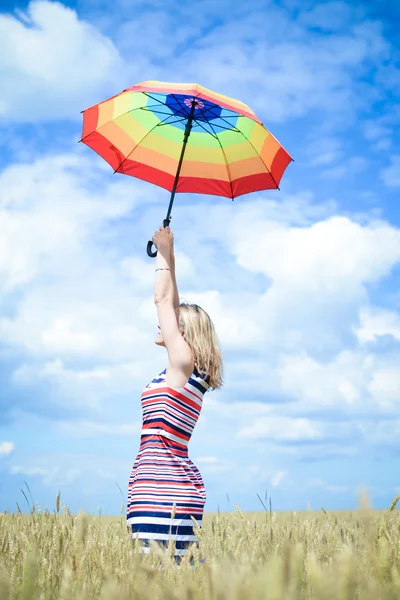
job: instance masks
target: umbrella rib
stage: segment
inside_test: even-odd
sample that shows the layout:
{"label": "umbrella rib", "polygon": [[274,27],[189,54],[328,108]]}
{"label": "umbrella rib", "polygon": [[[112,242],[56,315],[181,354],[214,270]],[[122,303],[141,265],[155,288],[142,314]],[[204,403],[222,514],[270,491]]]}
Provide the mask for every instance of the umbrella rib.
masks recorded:
{"label": "umbrella rib", "polygon": [[265,168],[266,169],[268,174],[270,174],[271,177],[276,186],[276,187],[279,191],[280,189],[271,172],[261,157],[261,156],[255,147],[252,143],[243,132],[239,130],[239,132],[248,142],[253,148],[255,150],[256,154],[260,159]]}
{"label": "umbrella rib", "polygon": [[[183,105],[175,93],[171,93],[171,95],[177,103],[184,113],[187,113],[187,107]],[[232,125],[223,117],[214,114],[213,116],[222,120],[228,125],[227,130],[235,131],[239,131],[236,127],[232,128]],[[153,96],[147,92],[144,92],[147,96],[162,105],[165,106],[164,102]],[[221,107],[218,104],[214,103],[209,107],[206,108],[212,113],[212,109]],[[237,118],[242,115],[238,114],[239,115],[232,115],[225,118]],[[197,107],[198,110],[204,114],[200,107]],[[192,95],[201,98],[201,96],[198,96],[198,93]],[[222,129],[224,127],[217,125]],[[141,107],[145,109],[148,107]],[[186,116],[182,118],[189,118]],[[207,122],[208,122],[207,116],[206,118]],[[164,113],[159,113],[162,114]]]}
{"label": "umbrella rib", "polygon": [[166,125],[170,125],[175,123],[177,122],[181,122],[185,120],[183,117],[180,118],[175,121],[174,121],[167,123],[167,120],[176,116],[177,115],[171,114],[165,119],[156,124],[156,126]]}
{"label": "umbrella rib", "polygon": [[[159,110],[155,110],[155,108],[162,108],[157,105],[148,105],[146,106],[140,107],[141,110],[147,111],[159,114],[168,114],[165,112],[163,112]],[[171,114],[171,111],[169,110],[168,109],[168,113]]]}
{"label": "umbrella rib", "polygon": [[[170,123],[166,123],[165,121],[169,118],[172,118],[176,116],[178,116],[173,113],[171,115],[170,113],[162,124],[169,125],[179,122],[181,122],[187,118],[185,117],[179,117],[177,120]],[[157,114],[164,115],[165,117],[166,113],[164,112],[152,110],[151,111],[149,107],[141,107],[141,109],[152,113],[153,114]]]}
{"label": "umbrella rib", "polygon": [[97,128],[97,127],[92,131],[82,138],[81,138],[80,142],[82,142],[88,137],[95,132],[99,132],[102,128],[112,122],[117,118],[121,117],[121,116],[126,114],[130,114],[135,111],[143,109],[143,107],[137,107],[135,108],[124,112],[117,116],[110,119]]}
{"label": "umbrella rib", "polygon": [[165,120],[158,123],[148,131],[134,147],[124,159],[120,164],[118,167],[114,172],[114,174],[119,171],[125,161],[131,156],[134,151],[151,132],[158,126],[164,124],[166,124],[165,121],[172,116],[170,114]]}
{"label": "umbrella rib", "polygon": [[[241,131],[235,127],[231,127],[233,126],[227,121],[226,121],[224,117],[219,116],[218,118],[220,119],[229,125],[229,130],[234,131]],[[243,115],[238,115],[238,117],[242,116]]]}
{"label": "umbrella rib", "polygon": [[[212,111],[213,108],[221,108],[219,105],[215,104],[213,106],[209,108],[207,106],[207,110],[209,110],[214,117],[220,119],[229,125],[229,130],[235,131],[236,130],[235,126],[233,129],[229,121],[226,121],[227,118],[236,118],[236,119],[241,116],[244,116],[239,113],[234,113],[236,114],[224,117],[221,117],[223,116],[213,114]],[[223,127],[216,125],[217,126],[221,128]],[[230,111],[233,112],[235,111]]]}
{"label": "umbrella rib", "polygon": [[[186,120],[184,119],[186,118],[182,117],[181,118],[174,121],[168,123],[164,122],[159,124],[160,125],[172,125],[176,123],[181,123]],[[171,117],[174,115],[170,115]]]}
{"label": "umbrella rib", "polygon": [[[177,120],[169,122],[169,123],[166,122],[168,118],[172,118],[178,115],[173,114],[170,114],[164,121],[157,124],[158,125],[172,125],[176,123],[183,123],[183,122],[188,119],[185,117],[179,117]],[[154,114],[155,114],[165,115],[166,114],[158,111],[148,111]]]}
{"label": "umbrella rib", "polygon": [[[201,125],[200,120],[199,122],[196,118],[195,120],[196,124],[204,129],[208,135],[212,135],[212,136],[217,138],[218,142],[219,141],[217,135],[217,134],[212,126],[210,121],[205,113],[202,108],[198,107],[198,109],[204,118],[204,120],[210,127],[213,131],[215,133],[210,133],[205,127]],[[218,127],[220,127],[227,130],[229,128],[224,128],[220,126]],[[232,130],[231,128],[228,130]]]}
{"label": "umbrella rib", "polygon": [[[135,111],[140,110],[146,110],[150,107],[137,107],[123,113],[117,117],[114,117],[101,125],[100,127],[93,130],[97,132],[102,128],[110,123],[120,116],[124,114],[130,114]],[[165,104],[160,100],[152,96],[147,92],[141,92],[145,95],[151,98],[157,102],[161,105],[165,106]],[[78,141],[82,142],[94,132],[92,131]],[[236,131],[240,131],[235,128],[233,130],[230,126],[229,130]],[[215,104],[212,108],[219,106]],[[177,100],[181,107],[183,108],[179,101]],[[187,117],[182,117],[182,119],[187,119]],[[166,114],[161,112],[158,114]],[[233,117],[225,117],[228,118],[234,118]],[[150,112],[155,112],[154,110]],[[84,112],[86,111],[81,111]]]}
{"label": "umbrella rib", "polygon": [[[218,108],[222,110],[222,108],[220,105],[214,104],[213,106],[209,107],[207,107],[207,110],[211,112],[215,118],[222,118],[224,117],[220,117],[220,115],[212,113],[212,110],[215,108],[219,109]],[[235,117],[236,119],[238,115],[238,114],[234,115],[229,116],[229,118]],[[232,110],[231,112],[233,112]]]}
{"label": "umbrella rib", "polygon": [[214,127],[217,127],[225,131],[227,131],[238,132],[239,130],[235,127],[229,126],[231,127],[226,127],[222,125],[217,125],[219,124],[213,123]]}
{"label": "umbrella rib", "polygon": [[171,96],[172,94],[172,96],[182,109],[187,112],[187,107],[183,105],[180,101],[176,96],[177,95],[172,93]]}
{"label": "umbrella rib", "polygon": [[[145,95],[162,105],[162,106],[166,106],[165,102],[153,96],[149,93],[147,92],[143,92]],[[182,105],[176,97],[175,94],[170,94],[176,101],[183,110],[184,111],[186,112],[186,107]],[[184,118],[188,118],[188,115],[187,117]]]}
{"label": "umbrella rib", "polygon": [[[150,98],[162,106],[166,106],[164,102],[153,96],[149,93],[144,91],[142,93],[146,96]],[[119,115],[117,116],[122,116],[122,114],[126,114],[129,113],[129,114],[137,110],[145,110],[149,108],[145,106],[140,106]],[[109,120],[100,127],[95,129],[94,131],[99,131],[101,128],[115,120],[115,116],[113,118]],[[80,142],[83,142],[87,137],[93,133],[93,131],[92,131],[83,138],[81,138]],[[161,112],[160,112],[159,114],[166,114]],[[149,111],[152,112],[156,112],[154,111]],[[186,118],[188,117],[184,117],[182,118]],[[178,99],[177,102],[179,103]],[[180,106],[182,106],[181,103]],[[168,115],[171,116],[173,115]]]}
{"label": "umbrella rib", "polygon": [[[221,105],[214,103],[210,102],[212,101],[206,100],[210,105],[211,106],[207,106],[207,110],[211,110],[210,111],[215,108],[219,109],[220,108],[222,109]],[[205,100],[205,99],[200,96],[198,97]],[[217,116],[219,115],[215,115],[213,116]],[[235,111],[230,111],[233,112]],[[237,114],[239,114],[238,112]]]}
{"label": "umbrella rib", "polygon": [[[230,126],[228,129],[228,127],[224,127],[220,125],[214,123],[213,125],[214,127],[218,127],[223,130],[228,131],[238,132],[240,130],[238,130],[234,127]],[[204,111],[200,108],[198,108],[204,118],[204,120],[211,128],[211,122],[208,118]],[[200,125],[199,121],[195,118],[196,123]],[[217,134],[213,128],[216,137],[218,135]],[[210,131],[206,133],[210,134]],[[215,117],[218,118],[220,117]]]}
{"label": "umbrella rib", "polygon": [[148,92],[141,92],[143,93],[148,97],[152,99],[162,105],[166,105],[164,104],[166,103],[157,98],[153,96]]}
{"label": "umbrella rib", "polygon": [[[213,108],[221,108],[219,105],[215,104],[210,107],[207,107],[207,111],[211,112],[211,113],[216,119],[220,119],[226,123],[230,127],[224,127],[220,125],[214,124],[215,127],[219,127],[219,128],[231,131],[235,131],[239,132],[239,131],[236,127],[232,127],[232,123],[231,125],[228,120],[227,122],[226,119],[227,118],[237,118],[243,115],[237,114],[228,116],[225,118],[219,115],[215,115],[212,111]],[[210,125],[210,122],[204,112],[199,106],[198,109],[202,114],[205,118],[205,119]]]}
{"label": "umbrella rib", "polygon": [[[195,124],[203,129],[207,134],[207,135],[211,135],[212,137],[216,137],[216,135],[207,131],[207,129],[201,123],[201,122],[196,119],[194,119]],[[208,125],[210,125],[209,121],[208,123],[207,121]]]}
{"label": "umbrella rib", "polygon": [[[214,132],[215,134],[216,139],[217,139],[221,149],[224,159],[230,185],[231,192],[231,196],[232,200],[234,199],[232,182],[231,175],[226,156],[225,152],[216,132]],[[208,123],[213,131],[214,131],[213,127],[210,122]]]}
{"label": "umbrella rib", "polygon": [[[211,124],[210,120],[208,120],[207,116],[204,111],[200,108],[198,108],[204,118],[204,119],[213,131],[214,133],[215,134],[209,132],[203,127],[204,130],[210,135],[212,135],[217,138],[218,142],[219,140],[217,134]],[[234,129],[230,128],[225,128],[214,124],[214,127],[217,126],[222,128],[223,129],[231,131],[234,131]],[[196,123],[200,125],[200,124],[196,119]]]}
{"label": "umbrella rib", "polygon": [[175,94],[171,94],[171,95],[175,100],[181,108],[183,113],[187,115],[187,116],[184,118],[188,119],[189,117],[189,115],[187,114],[188,108],[189,107],[184,106],[179,100],[176,96]]}
{"label": "umbrella rib", "polygon": [[251,120],[255,120],[255,122],[257,122],[262,125],[263,124],[250,116],[242,113],[241,112],[237,112],[231,109],[225,107],[221,107],[221,105],[215,104],[210,108],[210,110],[214,108],[220,108],[224,109],[225,108],[231,112],[235,114],[231,115],[225,115],[225,117],[222,117],[218,115],[213,115],[216,117],[220,118],[224,120],[230,118],[236,118],[241,117],[248,118]]}

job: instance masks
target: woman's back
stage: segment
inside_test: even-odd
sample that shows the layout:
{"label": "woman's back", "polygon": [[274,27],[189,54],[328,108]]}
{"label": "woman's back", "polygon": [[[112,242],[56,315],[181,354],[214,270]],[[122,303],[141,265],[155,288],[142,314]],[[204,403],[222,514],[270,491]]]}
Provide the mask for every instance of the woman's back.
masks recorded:
{"label": "woman's back", "polygon": [[155,429],[162,431],[165,436],[183,444],[187,445],[202,408],[203,397],[209,387],[206,374],[202,374],[195,368],[185,387],[177,388],[166,386],[166,369],[153,379],[142,392],[141,399],[143,414],[143,421],[142,434],[151,432]]}

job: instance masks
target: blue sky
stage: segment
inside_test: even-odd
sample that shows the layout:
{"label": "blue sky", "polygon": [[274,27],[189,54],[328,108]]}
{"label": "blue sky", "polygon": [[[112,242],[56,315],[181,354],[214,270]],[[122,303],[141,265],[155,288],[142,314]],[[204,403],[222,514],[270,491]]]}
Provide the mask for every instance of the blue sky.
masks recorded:
{"label": "blue sky", "polygon": [[84,0],[67,4],[52,2],[2,3],[0,18],[0,456],[0,509],[14,510],[27,481],[35,501],[53,508],[58,489],[69,509],[118,514],[122,500],[115,482],[125,491],[139,443],[141,422],[140,391],[165,365],[165,350],[154,345],[157,321],[152,295],[154,262],[145,255],[146,242],[164,218],[169,198],[166,191],[126,176],[113,175],[109,165],[80,143],[81,110],[143,80],[196,82],[248,103],[295,159],[282,179],[281,190],[243,196],[234,201],[210,196],[177,195],[172,216],[180,297],[203,305],[215,322],[225,362],[225,388],[206,395],[203,411],[191,441],[189,455],[203,473],[208,495],[206,510],[262,509],[256,494],[271,497],[273,508],[284,510],[357,507],[359,488],[366,487],[374,507],[387,507],[400,489],[399,471],[400,401],[400,147],[399,143],[400,99],[399,5],[395,2],[359,2],[255,1],[250,4],[199,0],[194,16],[191,3],[117,0],[113,3]]}

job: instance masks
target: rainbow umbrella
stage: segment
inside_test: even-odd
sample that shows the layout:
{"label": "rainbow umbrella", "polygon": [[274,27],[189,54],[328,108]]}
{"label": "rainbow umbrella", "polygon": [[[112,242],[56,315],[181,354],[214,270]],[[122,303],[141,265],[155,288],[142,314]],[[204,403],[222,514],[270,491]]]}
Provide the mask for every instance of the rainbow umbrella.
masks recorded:
{"label": "rainbow umbrella", "polygon": [[[169,226],[173,202],[176,192],[186,192],[210,194],[234,198],[244,194],[261,190],[278,188],[282,175],[292,158],[249,107],[240,101],[212,91],[198,84],[185,84],[154,81],[146,81],[130,87],[121,93],[83,111],[83,128],[81,141],[93,149],[111,165],[115,172],[127,174],[150,182],[169,190],[171,194],[167,215],[163,223],[164,227]],[[151,250],[152,242],[148,241],[147,254],[153,258],[158,253]]]}

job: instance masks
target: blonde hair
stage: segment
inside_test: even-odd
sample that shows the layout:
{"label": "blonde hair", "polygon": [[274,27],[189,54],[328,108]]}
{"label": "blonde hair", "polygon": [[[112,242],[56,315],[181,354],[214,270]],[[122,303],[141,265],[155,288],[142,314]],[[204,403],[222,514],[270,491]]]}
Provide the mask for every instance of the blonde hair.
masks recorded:
{"label": "blonde hair", "polygon": [[179,326],[184,332],[185,339],[192,351],[196,368],[200,372],[205,372],[208,376],[206,380],[212,389],[218,389],[222,387],[223,383],[222,377],[223,373],[223,366],[221,353],[219,344],[219,340],[212,321],[208,314],[199,305],[182,302],[179,305]]}

